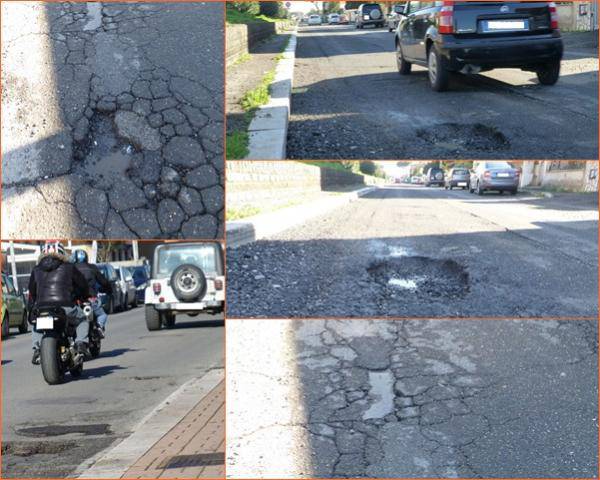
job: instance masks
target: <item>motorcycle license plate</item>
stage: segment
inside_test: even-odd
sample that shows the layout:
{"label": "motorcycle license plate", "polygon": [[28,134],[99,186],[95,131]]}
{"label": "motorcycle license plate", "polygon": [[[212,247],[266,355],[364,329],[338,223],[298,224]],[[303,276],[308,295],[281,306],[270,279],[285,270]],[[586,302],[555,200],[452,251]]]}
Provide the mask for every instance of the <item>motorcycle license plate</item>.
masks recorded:
{"label": "motorcycle license plate", "polygon": [[36,321],[36,330],[49,329],[49,330],[53,329],[54,318],[52,317],[38,317]]}

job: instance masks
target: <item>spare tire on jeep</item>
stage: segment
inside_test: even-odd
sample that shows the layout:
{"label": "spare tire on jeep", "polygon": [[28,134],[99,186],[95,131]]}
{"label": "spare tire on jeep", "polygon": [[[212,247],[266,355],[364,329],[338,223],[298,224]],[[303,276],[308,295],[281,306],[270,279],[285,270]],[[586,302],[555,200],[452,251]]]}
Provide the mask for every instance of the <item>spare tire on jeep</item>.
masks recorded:
{"label": "spare tire on jeep", "polygon": [[207,286],[206,278],[202,270],[196,266],[191,264],[183,264],[176,268],[171,275],[170,282],[174,294],[180,301],[187,302],[191,302],[203,298],[206,292]]}

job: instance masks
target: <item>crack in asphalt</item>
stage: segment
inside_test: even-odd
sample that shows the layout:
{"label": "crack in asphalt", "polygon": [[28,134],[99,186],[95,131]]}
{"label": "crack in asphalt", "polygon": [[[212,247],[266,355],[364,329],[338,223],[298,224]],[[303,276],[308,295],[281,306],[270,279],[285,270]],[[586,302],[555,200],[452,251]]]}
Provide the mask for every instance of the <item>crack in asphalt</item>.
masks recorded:
{"label": "crack in asphalt", "polygon": [[[52,40],[57,73],[65,84],[57,87],[68,91],[60,102],[71,145],[60,145],[66,151],[62,171],[5,183],[4,189],[14,195],[24,194],[30,187],[42,197],[47,205],[68,205],[84,237],[105,238],[216,238],[223,236],[223,211],[224,207],[222,130],[223,120],[221,101],[224,92],[206,86],[191,74],[198,67],[176,64],[181,60],[160,63],[155,51],[157,41],[183,32],[157,24],[171,10],[186,4],[101,4],[101,27],[91,30],[84,30],[88,19],[86,3],[65,2],[47,6],[51,31],[43,34]],[[211,9],[207,14],[221,15],[219,8],[201,4],[190,8]],[[100,144],[113,141],[106,152],[94,153]],[[72,201],[59,193],[61,187],[71,191]],[[43,237],[44,224],[41,220],[38,230]]]}

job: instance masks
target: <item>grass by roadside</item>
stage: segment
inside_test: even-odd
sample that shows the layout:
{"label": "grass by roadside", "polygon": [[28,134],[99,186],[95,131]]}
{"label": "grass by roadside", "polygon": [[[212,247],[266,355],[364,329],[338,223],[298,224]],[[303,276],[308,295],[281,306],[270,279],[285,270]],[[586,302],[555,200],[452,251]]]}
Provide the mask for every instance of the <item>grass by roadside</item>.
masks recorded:
{"label": "grass by roadside", "polygon": [[227,8],[226,13],[226,19],[227,23],[232,24],[245,24],[257,22],[267,22],[272,23],[283,20],[282,19],[274,18],[263,15],[255,15],[248,12],[241,12],[235,9],[231,8]]}

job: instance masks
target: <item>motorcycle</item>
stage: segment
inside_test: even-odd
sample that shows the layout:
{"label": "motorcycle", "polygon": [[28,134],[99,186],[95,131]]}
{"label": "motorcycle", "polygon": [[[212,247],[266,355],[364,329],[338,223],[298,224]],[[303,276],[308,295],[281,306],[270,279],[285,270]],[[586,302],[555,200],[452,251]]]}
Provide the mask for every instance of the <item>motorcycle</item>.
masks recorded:
{"label": "motorcycle", "polygon": [[[35,329],[43,334],[40,346],[40,360],[43,376],[46,382],[51,385],[63,383],[67,370],[74,379],[80,377],[83,371],[84,355],[78,352],[75,347],[76,327],[69,321],[63,308],[59,307],[52,307],[48,308],[35,308],[32,321]],[[83,312],[89,324],[89,349],[93,359],[100,354],[101,346],[101,339],[90,303],[83,303]]]}

